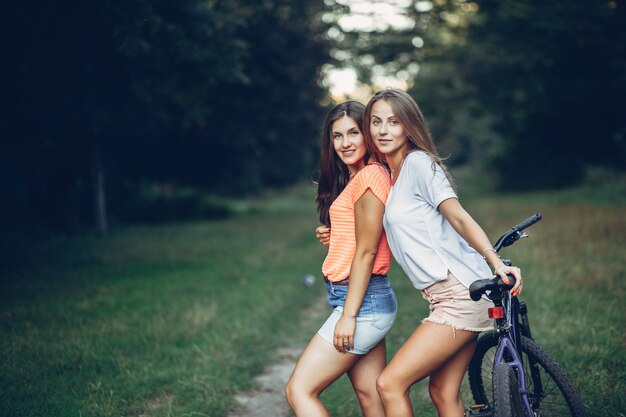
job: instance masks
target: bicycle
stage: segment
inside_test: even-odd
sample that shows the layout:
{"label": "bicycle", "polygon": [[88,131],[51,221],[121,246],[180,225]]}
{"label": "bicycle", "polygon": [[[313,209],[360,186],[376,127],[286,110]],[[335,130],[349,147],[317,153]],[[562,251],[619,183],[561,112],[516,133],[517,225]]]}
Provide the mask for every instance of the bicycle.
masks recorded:
{"label": "bicycle", "polygon": [[[509,285],[505,284],[499,276],[476,281],[469,288],[471,298],[475,301],[486,295],[493,302],[495,307],[489,308],[489,317],[496,320],[496,329],[482,334],[478,339],[476,350],[468,368],[469,383],[475,404],[466,410],[466,416],[479,417],[548,417],[559,416],[582,417],[586,416],[586,411],[570,379],[558,363],[533,339],[528,318],[528,309],[526,303],[511,295],[509,291],[515,283],[515,277],[509,276]],[[529,237],[522,231],[541,220],[541,215],[537,213],[509,230],[499,238],[494,247],[497,253],[503,247],[510,246],[523,237]],[[502,259],[506,265],[511,265],[510,260]]]}

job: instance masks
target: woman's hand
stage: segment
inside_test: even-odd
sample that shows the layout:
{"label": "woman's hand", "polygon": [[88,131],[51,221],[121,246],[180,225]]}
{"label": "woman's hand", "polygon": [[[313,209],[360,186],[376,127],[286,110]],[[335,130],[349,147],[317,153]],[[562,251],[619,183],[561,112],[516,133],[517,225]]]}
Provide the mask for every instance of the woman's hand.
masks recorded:
{"label": "woman's hand", "polygon": [[499,275],[502,279],[505,284],[509,284],[509,279],[507,273],[513,275],[516,279],[516,283],[510,291],[511,295],[518,296],[522,291],[523,285],[521,273],[521,269],[516,267],[503,265],[495,269],[495,274]]}
{"label": "woman's hand", "polygon": [[329,246],[330,240],[330,228],[324,225],[320,226],[315,229],[316,237],[320,242],[323,246]]}
{"label": "woman's hand", "polygon": [[356,317],[348,317],[342,314],[335,327],[333,343],[338,352],[345,352],[354,348],[354,336],[356,328]]}

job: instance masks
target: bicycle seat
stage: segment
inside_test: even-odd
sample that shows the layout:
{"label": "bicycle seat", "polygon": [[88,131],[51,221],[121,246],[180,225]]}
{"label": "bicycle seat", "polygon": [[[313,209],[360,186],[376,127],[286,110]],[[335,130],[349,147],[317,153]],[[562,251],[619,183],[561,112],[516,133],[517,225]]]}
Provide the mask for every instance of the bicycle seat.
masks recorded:
{"label": "bicycle seat", "polygon": [[511,275],[508,275],[510,284],[505,284],[499,275],[497,275],[491,278],[474,281],[469,288],[470,296],[472,300],[477,301],[481,298],[483,294],[488,291],[492,291],[498,289],[505,289],[509,290],[513,287],[516,281],[515,277]]}

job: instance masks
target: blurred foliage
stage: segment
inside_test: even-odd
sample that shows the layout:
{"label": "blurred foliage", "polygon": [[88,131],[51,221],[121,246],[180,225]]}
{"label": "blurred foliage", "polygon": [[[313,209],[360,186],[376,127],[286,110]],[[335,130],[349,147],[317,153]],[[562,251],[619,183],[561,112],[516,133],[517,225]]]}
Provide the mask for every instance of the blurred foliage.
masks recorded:
{"label": "blurred foliage", "polygon": [[[626,165],[626,58],[625,5],[622,1],[538,2],[527,0],[449,0],[374,2],[367,7],[397,8],[414,24],[398,29],[374,12],[377,30],[342,31],[341,18],[350,12],[351,0],[264,0],[256,2],[212,0],[158,0],[74,2],[62,0],[55,2],[14,2],[0,5],[0,46],[12,65],[2,65],[0,76],[4,82],[1,130],[0,179],[4,199],[0,207],[0,225],[79,228],[103,216],[96,196],[105,196],[111,218],[121,220],[135,218],[155,201],[141,201],[143,184],[171,184],[177,189],[191,188],[214,195],[251,195],[272,187],[276,189],[310,178],[316,164],[319,131],[329,97],[319,83],[323,67],[354,67],[363,82],[389,72],[406,82],[410,93],[421,105],[442,154],[453,168],[469,167],[476,177],[489,176],[487,183],[507,190],[560,187],[579,183],[588,165],[623,170]],[[131,201],[144,209],[127,211]]]}
{"label": "blurred foliage", "polygon": [[235,214],[234,208],[224,199],[208,194],[200,189],[192,187],[177,188],[170,184],[152,183],[142,185],[133,195],[130,199],[121,204],[118,210],[116,220],[135,223],[158,223],[188,220],[213,219],[223,219]]}
{"label": "blurred foliage", "polygon": [[503,172],[500,185],[508,188],[551,187],[569,185],[582,179],[587,164],[603,164],[624,167],[626,162],[626,123],[624,101],[626,97],[626,33],[623,29],[626,22],[626,4],[614,2],[566,2],[502,1],[480,1],[480,21],[471,27],[467,41],[471,48],[458,50],[457,66],[463,70],[465,78],[473,80],[481,97],[481,103],[496,119],[495,129],[506,139],[500,153],[494,160],[495,168]]}
{"label": "blurred foliage", "polygon": [[[473,165],[476,172],[493,176],[495,185],[502,189],[538,189],[568,186],[581,182],[587,165],[599,165],[622,169],[626,168],[626,30],[626,4],[621,1],[590,1],[540,2],[529,0],[433,0],[396,3],[415,22],[412,28],[396,29],[392,26],[383,31],[348,31],[336,38],[336,48],[345,51],[333,64],[338,67],[356,67],[363,82],[369,84],[377,66],[407,81],[409,92],[420,104],[442,154],[448,156],[450,165]],[[349,7],[338,5],[335,13],[350,13]]]}
{"label": "blurred foliage", "polygon": [[146,181],[192,186],[223,194],[255,193],[267,187],[283,186],[309,177],[317,159],[318,136],[324,109],[319,105],[326,93],[317,83],[319,69],[328,57],[327,26],[317,17],[325,5],[313,0],[278,0],[254,2],[239,0],[184,0],[173,2],[160,0],[73,2],[63,0],[56,2],[15,2],[1,6],[2,48],[14,64],[2,67],[5,124],[1,125],[5,145],[0,153],[0,176],[5,196],[0,209],[1,223],[55,226],[62,228],[83,225],[92,221],[92,204],[97,175],[104,173],[107,204],[114,217]]}

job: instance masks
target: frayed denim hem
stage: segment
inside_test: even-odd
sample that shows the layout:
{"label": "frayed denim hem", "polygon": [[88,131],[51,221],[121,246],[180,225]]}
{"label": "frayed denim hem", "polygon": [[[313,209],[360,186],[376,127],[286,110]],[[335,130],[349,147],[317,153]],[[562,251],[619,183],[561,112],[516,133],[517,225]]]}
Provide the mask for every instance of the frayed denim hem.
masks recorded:
{"label": "frayed denim hem", "polygon": [[479,333],[485,331],[493,330],[493,326],[488,327],[484,328],[471,328],[456,326],[446,321],[440,320],[442,321],[436,320],[430,317],[426,317],[428,318],[423,319],[421,323],[424,324],[428,322],[434,325],[443,325],[447,326],[451,328],[453,332],[453,338],[456,338],[456,330],[475,332]]}

